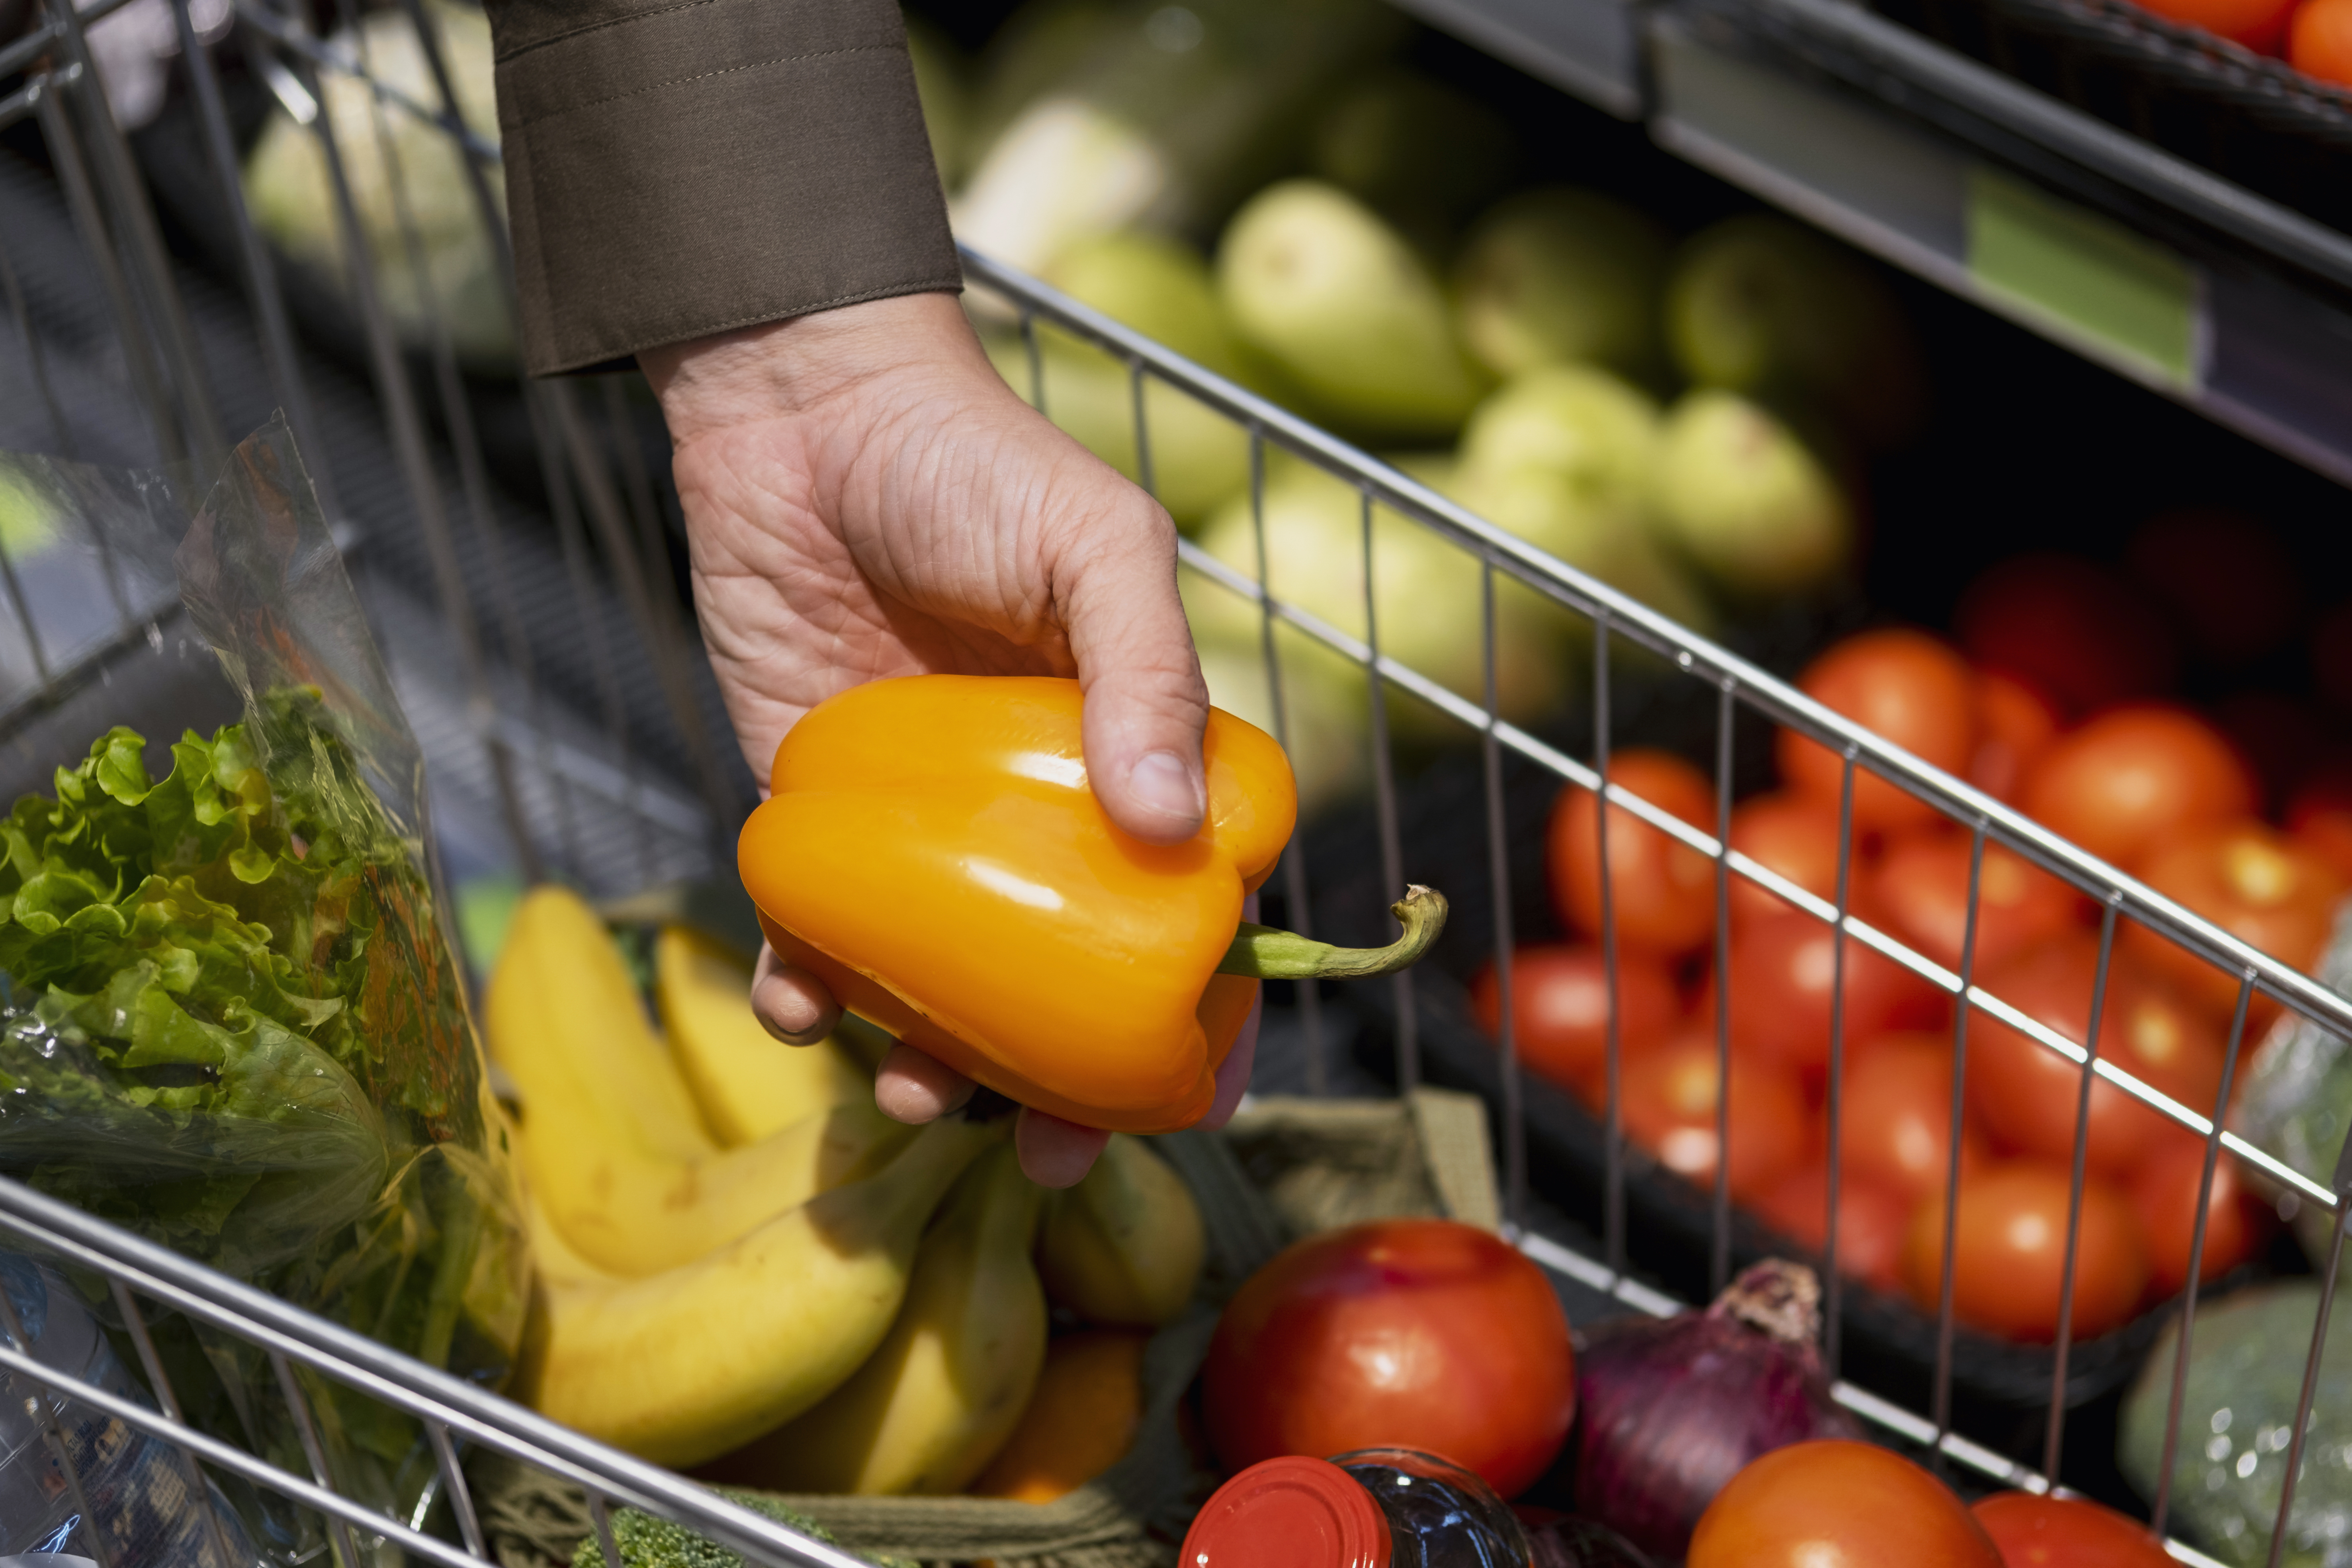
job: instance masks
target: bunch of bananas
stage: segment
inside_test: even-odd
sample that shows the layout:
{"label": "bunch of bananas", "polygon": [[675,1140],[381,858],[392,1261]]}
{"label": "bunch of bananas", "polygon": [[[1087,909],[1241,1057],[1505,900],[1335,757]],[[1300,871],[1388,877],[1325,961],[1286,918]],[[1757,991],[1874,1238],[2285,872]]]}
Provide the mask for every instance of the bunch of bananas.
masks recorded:
{"label": "bunch of bananas", "polygon": [[486,997],[487,1038],[520,1099],[519,1152],[529,1192],[539,1282],[525,1352],[523,1395],[548,1415],[652,1460],[774,1490],[880,1494],[954,1492],[974,1482],[1023,1422],[1047,1356],[1050,1298],[1090,1323],[1147,1327],[1171,1320],[1192,1296],[1205,1246],[1200,1214],[1180,1178],[1139,1140],[1118,1136],[1085,1183],[1050,1194],[1020,1173],[1005,1120],[948,1117],[918,1130],[889,1121],[874,1109],[870,1074],[836,1042],[798,1050],[771,1040],[749,1009],[749,973],[726,949],[682,927],[663,930],[653,950],[658,1035],[623,953],[593,910],[571,892],[541,888],[520,907]]}

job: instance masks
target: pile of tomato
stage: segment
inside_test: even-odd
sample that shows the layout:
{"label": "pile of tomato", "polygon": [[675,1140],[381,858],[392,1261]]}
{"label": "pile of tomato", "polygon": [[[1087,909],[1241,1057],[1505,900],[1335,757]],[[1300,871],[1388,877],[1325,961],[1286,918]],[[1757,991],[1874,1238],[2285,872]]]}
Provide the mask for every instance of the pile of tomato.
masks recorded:
{"label": "pile of tomato", "polygon": [[[1735,1199],[1789,1237],[1820,1251],[1827,1231],[1827,1094],[1835,978],[1842,971],[1839,1269],[1937,1310],[1953,1154],[1954,1023],[1950,993],[1850,936],[1760,883],[1734,873],[1727,890],[1728,1084],[1718,1068],[1716,862],[1619,806],[1610,807],[1607,832],[1608,902],[1617,934],[1618,1103],[1627,1136],[1674,1173],[1710,1188],[1720,1163]],[[1872,630],[1834,645],[1800,676],[1802,690],[1923,760],[1980,788],[2257,948],[2301,969],[2316,964],[2352,871],[2352,795],[2323,772],[2275,826],[2260,817],[2261,788],[2241,748],[2206,716],[2173,703],[2114,698],[2141,681],[2129,636],[2099,623],[2073,588],[2026,574],[1975,597],[1961,628],[1969,651],[1908,627]],[[1816,743],[1789,731],[1776,738],[1780,787],[1738,802],[1729,818],[1733,849],[1956,973],[2076,1044],[2090,1027],[2101,952],[2095,909],[2070,885],[2016,854],[1973,837],[1916,797],[1856,766]],[[2018,1341],[2049,1341],[2056,1332],[2083,1068],[1980,1007],[1968,1019],[1959,1136],[1953,1304],[1960,1321]],[[2206,1142],[2102,1078],[2091,1087],[2074,1333],[2104,1332],[2186,1283]],[[1525,946],[1513,954],[1513,1030],[1523,1064],[1605,1110],[1609,991],[1598,947],[1603,912],[1600,811],[1592,792],[1570,786],[1557,800],[1548,831],[1551,895],[1571,942]],[[2242,985],[2236,978],[2126,919],[2119,921],[2100,1011],[2098,1053],[2200,1115],[2213,1113]],[[1630,748],[1612,757],[1611,781],[1712,837],[1718,805],[1710,777],[1678,755]],[[2226,1154],[2217,1164],[2201,1275],[2226,1273],[2263,1245],[2266,1212]],[[1491,964],[1473,986],[1488,1032],[1499,1029],[1500,989]],[[2243,1029],[2251,1049],[2272,1007],[2253,997]],[[1841,868],[1841,811],[1851,814],[1851,849]],[[1717,1140],[1717,1101],[1727,1102],[1727,1141]]]}

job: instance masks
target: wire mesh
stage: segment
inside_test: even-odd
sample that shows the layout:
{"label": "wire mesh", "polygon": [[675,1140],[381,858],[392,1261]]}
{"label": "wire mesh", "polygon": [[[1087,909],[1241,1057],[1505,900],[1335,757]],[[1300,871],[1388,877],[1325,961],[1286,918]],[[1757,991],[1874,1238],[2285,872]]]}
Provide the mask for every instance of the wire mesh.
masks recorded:
{"label": "wire mesh", "polygon": [[[1644,825],[1712,862],[1717,1082],[1732,1076],[1730,915],[1736,889],[1762,889],[1832,934],[1824,1356],[1840,1361],[1843,1288],[1837,1266],[1847,965],[1866,950],[1951,997],[1953,1100],[1928,1414],[1841,1380],[1837,1398],[1885,1433],[1995,1483],[2043,1490],[2058,1481],[2066,1415],[2074,1270],[2067,1268],[2039,1472],[1956,1431],[1954,1284],[1964,1089],[1971,1016],[1994,1019],[2078,1068],[2066,1255],[2079,1244],[2092,1093],[2103,1081],[2203,1141],[2192,1260],[2203,1254],[2219,1159],[2228,1152],[2332,1221],[2272,1558],[2283,1548],[2342,1253],[2352,1155],[2323,1184],[2222,1125],[2256,998],[2334,1033],[2352,1035],[2352,1005],[1715,644],[1474,515],[1411,477],[1021,274],[966,251],[967,281],[1011,307],[1032,404],[1048,415],[1045,332],[1095,346],[1123,369],[1137,478],[1149,490],[1171,458],[1151,429],[1154,384],[1219,414],[1246,438],[1254,574],[1187,540],[1178,547],[1183,576],[1253,613],[1271,730],[1297,755],[1321,742],[1307,720],[1329,689],[1286,676],[1295,648],[1311,648],[1358,671],[1375,856],[1385,886],[1403,879],[1401,711],[1433,718],[1477,750],[1479,843],[1491,897],[1502,1173],[1512,1234],[1538,1262],[1642,1312],[1678,1307],[1631,1272],[1618,920],[1611,858],[1618,821]],[[371,76],[368,58],[311,33],[301,11],[243,0],[231,39],[201,37],[186,0],[173,0],[182,74],[238,302],[167,248],[140,168],[105,103],[83,37],[122,0],[76,12],[49,0],[25,37],[0,48],[0,71],[27,73],[0,104],[0,125],[33,121],[51,169],[43,187],[0,170],[0,285],[22,355],[0,408],[9,440],[85,456],[216,464],[229,436],[278,405],[289,412],[331,515],[347,525],[370,609],[430,762],[444,835],[468,860],[620,893],[719,867],[751,793],[679,605],[666,521],[621,381],[607,380],[593,408],[568,382],[514,385],[542,500],[519,504],[491,478],[485,383],[458,365],[445,300],[425,293],[426,342],[405,342],[387,306],[324,93],[338,77],[367,85],[402,248],[423,279],[422,242],[387,130],[395,120],[430,126],[459,148],[482,234],[510,299],[513,266],[490,181],[499,150],[467,128],[429,8],[402,0],[436,85],[428,101]],[[133,1341],[152,1405],[47,1366],[0,1291],[0,1366],[56,1396],[39,1413],[67,1485],[80,1489],[58,1412],[80,1409],[172,1445],[207,1506],[206,1470],[265,1487],[320,1518],[353,1568],[373,1541],[442,1563],[489,1555],[461,1459],[476,1448],[509,1456],[586,1489],[599,1549],[617,1565],[609,1501],[674,1518],[762,1563],[846,1565],[856,1559],[21,1187],[0,1181],[0,1226],[17,1247],[101,1275]],[[1507,774],[1521,765],[1599,796],[1600,944],[1609,996],[1598,1260],[1545,1233],[1532,1191],[1514,970],[1515,868]],[[301,341],[283,263],[247,210],[215,50],[237,49],[324,155],[364,371],[319,360]],[[2099,1049],[2108,970],[2119,922],[2134,921],[2237,980],[2221,1091],[2210,1106],[2184,1106]],[[2011,852],[2095,900],[2103,915],[2091,1026],[2081,1044],[1978,984],[1979,916],[1988,848]],[[1969,834],[1968,919],[1955,971],[1860,917],[1853,895],[1856,788],[1885,780]],[[1826,900],[1731,847],[1735,736],[1743,718],[1806,735],[1842,759],[1836,885]],[[269,1356],[308,1474],[247,1454],[187,1420],[146,1330],[149,1312],[184,1314]],[[1267,468],[1276,456],[1348,486],[1360,511],[1361,636],[1285,597],[1270,574]],[[1612,777],[1612,720],[1625,664],[1638,658],[1713,704],[1713,823],[1687,821]],[[430,1441],[446,1531],[376,1513],[338,1489],[309,1406],[315,1379],[351,1388],[418,1418]],[[1384,649],[1379,529],[1398,523],[1475,566],[1477,689],[1466,692]],[[1589,751],[1582,756],[1505,717],[1501,596],[1526,593],[1575,617],[1590,636]],[[110,644],[53,650],[4,547],[8,615],[28,651],[30,678],[0,706],[0,726],[19,730],[55,704],[104,647],[160,638],[161,615],[115,584]],[[2194,1263],[2181,1302],[2154,1528],[2164,1529],[2199,1291]],[[1422,999],[1407,974],[1387,982],[1400,1088],[1420,1080]],[[1727,1157],[1716,1160],[1705,1277],[1718,1288],[1731,1272],[1734,1207]],[[1337,1074],[1321,992],[1297,995],[1308,1084],[1319,1092]],[[1289,924],[1308,931],[1317,912],[1305,849],[1293,844],[1280,879]],[[1714,1109],[1718,1156],[1734,1136],[1726,1092]],[[37,235],[69,236],[71,261],[36,253]]]}

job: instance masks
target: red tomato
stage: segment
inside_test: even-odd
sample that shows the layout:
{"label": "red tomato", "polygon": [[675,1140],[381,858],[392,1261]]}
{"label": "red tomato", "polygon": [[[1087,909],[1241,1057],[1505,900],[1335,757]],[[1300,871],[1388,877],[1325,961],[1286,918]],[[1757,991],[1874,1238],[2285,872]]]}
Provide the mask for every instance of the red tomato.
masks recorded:
{"label": "red tomato", "polygon": [[2057,741],[2027,777],[2020,803],[2025,813],[2084,849],[2126,869],[2186,826],[2250,814],[2257,801],[2253,780],[2243,761],[2218,731],[2202,720],[2179,709],[2143,706],[2112,710]]}
{"label": "red tomato", "polygon": [[[1605,966],[1598,948],[1576,945],[1531,945],[1513,952],[1514,1026],[1520,1059],[1534,1071],[1590,1099],[1598,1098],[1594,1085],[1605,1076],[1609,1000]],[[1655,956],[1621,950],[1619,964],[1620,1047],[1624,1060],[1654,1046],[1671,1031],[1682,1011],[1674,979],[1664,962]],[[1471,996],[1475,1016],[1490,1038],[1499,1035],[1501,994],[1494,965],[1490,963],[1473,979]]]}
{"label": "red tomato", "polygon": [[[1978,737],[1973,674],[1959,656],[1942,641],[1909,628],[1892,628],[1849,637],[1815,659],[1800,677],[1799,686],[1816,700],[1948,773],[1964,774],[1973,760]],[[1838,753],[1794,731],[1783,730],[1776,739],[1781,777],[1792,790],[1823,802],[1834,811],[1842,796],[1843,763]],[[1935,808],[1864,769],[1856,769],[1853,821],[1859,831],[1893,829],[1933,819]]]}
{"label": "red tomato", "polygon": [[1226,1308],[1213,1336],[1202,1373],[1202,1415],[1212,1447],[1227,1474],[1281,1455],[1326,1456],[1365,1447],[1397,1446],[1440,1454],[1476,1472],[1506,1498],[1523,1489],[1546,1470],[1570,1429],[1575,1409],[1574,1365],[1566,1315],[1542,1270],[1491,1232],[1450,1220],[1402,1219],[1372,1222],[1312,1237],[1289,1247],[1244,1282]]}
{"label": "red tomato", "polygon": [[[1966,939],[1973,847],[1970,836],[1941,825],[1890,842],[1871,877],[1868,902],[1887,919],[1893,933],[1925,956],[1958,973]],[[2077,926],[2088,901],[2071,886],[2004,847],[1988,843],[1978,881],[1979,909],[1974,963],[1978,973],[2034,942]]]}
{"label": "red tomato", "polygon": [[[1624,1068],[1622,1083],[1623,1125],[1629,1139],[1695,1184],[1712,1188],[1718,1157],[1717,1120],[1719,1078],[1717,1044],[1711,1035],[1688,1033]],[[1815,1121],[1795,1072],[1772,1064],[1748,1059],[1735,1053],[1731,1066],[1728,1108],[1729,1188],[1742,1199],[1763,1191],[1812,1152],[1816,1141]]]}
{"label": "red tomato", "polygon": [[[2205,1151],[2203,1140],[2168,1141],[2152,1153],[2133,1179],[2130,1194],[2148,1246],[2151,1297],[2168,1298],[2186,1286]],[[2224,1152],[2216,1162],[2200,1279],[2209,1282],[2254,1257],[2268,1235],[2271,1209],[2248,1189],[2236,1156]]]}
{"label": "red tomato", "polygon": [[[2051,1343],[2056,1336],[2067,1235],[2070,1169],[2053,1161],[2021,1160],[1990,1165],[1960,1183],[1955,1238],[1954,1314],[1962,1322],[2011,1341]],[[2086,1173],[2075,1279],[2073,1335],[2077,1340],[2093,1338],[2125,1322],[2139,1304],[2149,1275],[2146,1244],[2131,1204],[2122,1194],[2095,1173]],[[1931,1314],[1937,1310],[1945,1221],[1942,1203],[1922,1203],[1912,1216],[1904,1258],[1904,1276],[1914,1300]]]}
{"label": "red tomato", "polygon": [[[1839,1193],[1837,1267],[1840,1272],[1891,1292],[1901,1290],[1900,1260],[1911,1206],[1901,1198],[1842,1169]],[[1759,1217],[1818,1257],[1823,1253],[1827,1230],[1827,1166],[1818,1159],[1778,1182],[1748,1205]]]}
{"label": "red tomato", "polygon": [[[1730,846],[1824,900],[1835,900],[1839,819],[1836,806],[1790,790],[1754,796],[1738,805],[1731,817]],[[1787,913],[1797,907],[1758,883],[1736,874],[1730,879],[1730,906],[1736,924]],[[1859,880],[1863,867],[1858,857],[1850,875]]]}
{"label": "red tomato", "polygon": [[1685,1568],[2003,1568],[2000,1552],[1954,1494],[1922,1467],[1873,1443],[1827,1438],[1769,1451],[1746,1466],[1717,1494],[1695,1528]]}
{"label": "red tomato", "polygon": [[[1715,861],[1617,805],[1609,810],[1609,850],[1613,913],[1622,947],[1674,954],[1704,943],[1713,931],[1716,899]],[[1601,912],[1597,800],[1591,791],[1570,785],[1555,801],[1549,829],[1549,859],[1555,906],[1567,924],[1587,935],[1600,935]],[[1715,789],[1696,767],[1669,752],[1635,748],[1616,752],[1611,760],[1610,781],[1665,811],[1712,834],[1716,815]]]}
{"label": "red tomato", "polygon": [[[2083,1067],[1979,1008],[1969,1020],[1966,1073],[1969,1105],[1999,1144],[2056,1162],[2071,1160]],[[2194,1110],[2209,1112],[2218,1089],[2226,1044],[2210,1018],[2120,958],[2112,964],[2100,1041],[2101,1056]],[[1985,991],[2079,1045],[2085,1038],[2096,969],[2096,942],[2082,933],[2052,940],[1985,973],[1980,983]],[[2087,1157],[2092,1169],[2116,1175],[2126,1174],[2170,1133],[2189,1137],[2184,1129],[2102,1077],[2091,1089]]]}
{"label": "red tomato", "polygon": [[2000,1550],[2006,1568],[2169,1568],[2173,1559],[2142,1524],[2086,1500],[2007,1491],[1980,1500],[1972,1508],[1973,1516]]}
{"label": "red tomato", "polygon": [[[2158,596],[2186,631],[2196,652],[2224,666],[2243,666],[2276,649],[2292,637],[2304,618],[2301,585],[2295,569],[2277,534],[2263,521],[2239,512],[2191,509],[2160,515],[2139,527],[2128,545],[2127,563],[2134,575]],[[2273,12],[2283,18],[2295,0],[2158,0],[2148,7],[2172,16],[2186,8]]]}
{"label": "red tomato", "polygon": [[2295,0],[2137,0],[2137,4],[2161,16],[2235,42],[2260,53],[2278,53]]}
{"label": "red tomato", "polygon": [[2345,0],[2308,0],[2294,15],[2287,47],[2287,58],[2294,68],[2321,80],[2352,86],[2352,4]]}
{"label": "red tomato", "polygon": [[2216,725],[2251,767],[2265,802],[2282,800],[2309,773],[2324,739],[2334,727],[2325,714],[2306,700],[2273,691],[2247,690],[2231,694],[2213,704],[2210,714]]}
{"label": "red tomato", "polygon": [[[2142,879],[2152,888],[2257,949],[2306,973],[2315,967],[2323,952],[2346,882],[2326,860],[2257,820],[2243,819],[2194,829],[2154,852],[2143,865]],[[2164,975],[2191,999],[2223,1016],[2235,1006],[2240,980],[2136,921],[2124,928],[2124,942],[2152,970]],[[2264,1005],[2250,1017],[2250,1027],[2265,1021],[2272,1009]]]}
{"label": "red tomato", "polygon": [[[1886,1036],[1869,1044],[1848,1071],[1841,1102],[1840,1131],[1843,1172],[1909,1203],[1944,1190],[1949,1174],[1952,1072],[1951,1048],[1948,1036],[1906,1033]],[[1964,1126],[1960,1165],[1965,1175],[1985,1161],[1980,1134]]]}
{"label": "red tomato", "polygon": [[2340,875],[2352,881],[2352,759],[2338,755],[2318,764],[2292,796],[2285,813],[2285,825],[2300,844],[2331,864]]}
{"label": "red tomato", "polygon": [[2028,682],[2000,671],[1982,671],[1978,674],[1975,691],[1979,739],[1967,775],[1970,783],[2002,801],[2012,800],[2025,773],[2056,738],[2061,721],[2056,704]]}
{"label": "red tomato", "polygon": [[[1836,934],[1827,923],[1799,911],[1756,922],[1734,934],[1729,970],[1733,1038],[1743,1054],[1780,1063],[1817,1078],[1828,1066]],[[1895,1029],[1935,1026],[1949,1010],[1945,993],[1850,935],[1845,939],[1843,1032],[1850,1051],[1853,1046]],[[1712,977],[1696,1012],[1702,1019],[1712,1019]]]}
{"label": "red tomato", "polygon": [[2065,555],[2030,554],[2005,561],[1982,574],[1965,593],[1954,618],[1955,630],[1969,658],[1982,668],[2020,677],[2076,714],[2129,699],[2153,697],[2170,689],[2176,663],[2170,635],[2161,617],[2135,589],[2105,568]]}

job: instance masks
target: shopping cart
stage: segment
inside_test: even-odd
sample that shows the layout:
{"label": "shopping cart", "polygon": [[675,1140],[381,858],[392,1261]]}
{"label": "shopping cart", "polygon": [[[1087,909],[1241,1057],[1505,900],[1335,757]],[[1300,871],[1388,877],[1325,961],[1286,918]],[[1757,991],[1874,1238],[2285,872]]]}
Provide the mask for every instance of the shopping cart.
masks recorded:
{"label": "shopping cart", "polygon": [[[226,37],[206,37],[190,0],[173,0],[184,111],[232,243],[229,289],[167,249],[137,158],[100,94],[85,35],[127,0],[73,10],[49,0],[26,35],[0,48],[1,127],[36,121],[54,179],[0,166],[0,274],[20,353],[0,385],[9,442],[121,460],[218,464],[230,437],[282,406],[352,546],[354,573],[427,758],[446,860],[562,878],[611,896],[719,868],[751,797],[678,596],[664,521],[621,383],[523,385],[545,504],[527,507],[491,485],[475,401],[440,320],[422,347],[400,342],[372,273],[331,117],[315,112],[321,79],[354,75],[373,86],[378,112],[434,125],[463,148],[484,230],[503,261],[502,218],[487,177],[498,151],[465,130],[427,9],[403,0],[439,89],[424,99],[383,85],[292,12],[241,0]],[[1504,801],[1507,763],[1585,787],[1715,862],[1717,995],[1725,994],[1731,879],[1745,878],[1832,929],[1840,970],[1858,946],[1883,954],[1954,998],[1954,1161],[1970,1014],[1997,1017],[2080,1067],[2068,1257],[2081,1220],[2091,1086],[2101,1078],[2205,1140],[2195,1248],[2201,1251],[2217,1161],[2225,1149],[2333,1222],[2278,1516],[2283,1544],[2343,1249],[2352,1160],[2322,1184],[2221,1126],[2257,995],[2333,1033],[2352,1037],[2352,1005],[1981,795],[1869,734],[1748,662],[1469,513],[1395,469],[1023,275],[966,251],[966,279],[1019,335],[1034,403],[1046,404],[1042,333],[1067,333],[1127,367],[1139,474],[1151,487],[1153,389],[1193,398],[1244,433],[1260,548],[1255,574],[1185,543],[1187,582],[1255,612],[1272,728],[1286,743],[1305,731],[1284,648],[1301,637],[1360,670],[1368,706],[1370,813],[1383,884],[1403,882],[1395,703],[1420,704],[1475,747],[1500,1009],[1497,1111],[1510,1234],[1532,1258],[1632,1310],[1665,1314],[1680,1304],[1632,1275],[1626,1255],[1628,1160],[1612,1035],[1598,1212],[1574,1215],[1601,1238],[1591,1257],[1532,1225],[1526,1117],[1513,1027],[1513,865]],[[1,1322],[0,1368],[52,1394],[37,1410],[68,1489],[82,1493],[60,1423],[86,1409],[171,1444],[184,1463],[264,1488],[322,1519],[337,1556],[357,1568],[363,1541],[448,1564],[489,1555],[460,1457],[492,1452],[583,1489],[605,1562],[619,1563],[609,1512],[619,1502],[671,1518],[765,1564],[849,1565],[858,1559],[15,1183],[0,1181],[0,1233],[103,1279],[145,1375],[152,1405],[114,1394],[36,1361],[19,1325]],[[1975,984],[1975,909],[1985,854],[1995,846],[2022,855],[2097,901],[2101,992],[2121,921],[2137,921],[2238,980],[2222,1087],[2213,1105],[2181,1105],[2096,1054],[2065,1038]],[[334,181],[363,375],[321,362],[297,339],[274,258],[246,213],[215,51],[238,50],[322,143]],[[1964,829],[1972,844],[1969,932],[1952,971],[1853,914],[1853,785],[1864,773],[1889,780]],[[1823,899],[1727,847],[1735,729],[1742,715],[1812,736],[1844,759],[1836,896]],[[1483,689],[1461,691],[1383,653],[1373,584],[1375,513],[1409,520],[1478,568]],[[1266,591],[1263,517],[1269,458],[1311,465],[1361,498],[1362,622],[1337,626]],[[176,1313],[251,1345],[271,1366],[309,1465],[297,1474],[206,1434],[185,1417],[147,1329],[155,1313]],[[413,1416],[430,1441],[454,1541],[374,1511],[337,1490],[304,1381],[326,1378]],[[1933,1390],[1924,1415],[1847,1381],[1837,1398],[1884,1433],[1996,1484],[2043,1490],[2060,1482],[2073,1300],[2062,1301],[2041,1468],[2019,1464],[1953,1430],[1955,1196],[1947,1196]],[[1604,779],[1629,661],[1712,710],[1717,794],[1711,834]],[[1497,698],[1497,594],[1513,584],[1545,597],[1590,629],[1589,754],[1576,754],[1502,717]],[[9,569],[5,608],[32,661],[0,716],[0,735],[22,735],[159,634],[171,605],[123,604],[114,624],[71,647],[47,649]],[[2199,1289],[2193,1269],[2181,1307],[2155,1528],[2165,1523]],[[1400,1091],[1422,1076],[1413,976],[1387,980]],[[1721,1161],[1711,1197],[1711,1279],[1728,1274],[1734,1212]],[[1294,845],[1277,887],[1294,924],[1317,908],[1308,858]],[[1829,1204],[1837,1205],[1843,1017],[1832,1015]],[[1825,1348],[1834,1368],[1843,1309],[1833,1224],[1826,1244]],[[1325,1050],[1319,997],[1304,987],[1296,1009],[1311,1071]],[[1616,949],[1602,834],[1602,949]],[[1729,1017],[1717,1007],[1714,1043],[1727,1072]],[[41,235],[71,235],[69,251],[43,250]]]}

